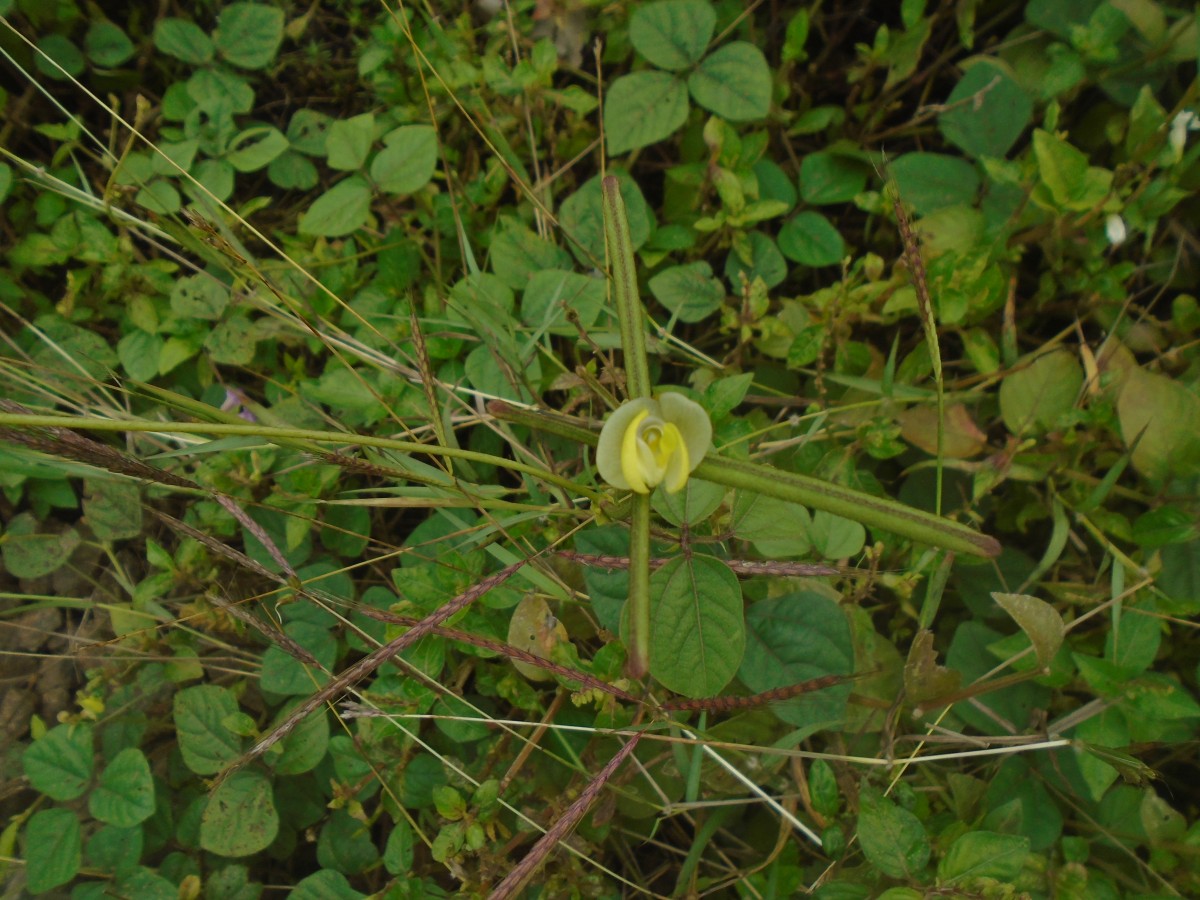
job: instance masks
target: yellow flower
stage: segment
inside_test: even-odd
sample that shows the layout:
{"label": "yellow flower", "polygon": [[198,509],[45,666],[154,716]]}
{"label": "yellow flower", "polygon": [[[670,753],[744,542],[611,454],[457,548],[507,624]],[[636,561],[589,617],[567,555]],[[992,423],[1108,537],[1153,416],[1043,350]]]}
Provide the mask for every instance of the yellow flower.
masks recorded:
{"label": "yellow flower", "polygon": [[708,415],[702,407],[681,394],[666,392],[655,398],[638,398],[624,403],[611,414],[601,430],[596,453],[597,467],[602,478],[615,487],[646,494],[661,483],[670,494],[683,489],[690,473],[698,466],[711,446],[712,428]]}

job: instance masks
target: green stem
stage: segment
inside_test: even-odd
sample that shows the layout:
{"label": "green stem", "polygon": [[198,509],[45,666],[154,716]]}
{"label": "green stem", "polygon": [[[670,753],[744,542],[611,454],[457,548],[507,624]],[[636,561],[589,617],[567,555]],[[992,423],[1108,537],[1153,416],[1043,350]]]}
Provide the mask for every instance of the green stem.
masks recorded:
{"label": "green stem", "polygon": [[626,668],[628,676],[637,679],[643,678],[649,670],[651,621],[649,573],[651,503],[649,494],[636,494],[633,499],[630,532],[631,539],[630,550],[628,613],[628,657]]}
{"label": "green stem", "polygon": [[340,434],[314,430],[274,427],[248,423],[156,422],[141,420],[95,419],[62,416],[0,413],[0,425],[18,428],[59,427],[79,430],[117,432],[149,432],[167,434],[195,434],[257,437],[267,442],[284,445],[300,442],[369,446],[409,454],[425,454],[465,460],[502,467],[529,475],[599,502],[602,496],[594,490],[536,466],[475,451],[359,434]]}
{"label": "green stem", "polygon": [[631,398],[651,397],[651,387],[645,343],[645,316],[639,297],[633,249],[625,206],[616,176],[606,176],[602,182],[605,234],[615,300],[618,313],[628,390]]}
{"label": "green stem", "polygon": [[[878,497],[811,477],[788,472],[762,464],[724,459],[710,455],[693,471],[693,476],[725,486],[748,490],[831,513],[920,542],[957,552],[985,558],[996,557],[1002,548],[996,540],[957,522],[927,513],[890,499]],[[553,433],[592,446],[597,444],[598,435],[577,420],[551,413],[518,409],[504,402],[493,402],[488,409],[497,417]]]}
{"label": "green stem", "polygon": [[[639,296],[633,248],[625,206],[617,177],[607,175],[602,181],[603,209],[607,252],[620,329],[628,392],[631,398],[647,398],[652,396],[645,342],[645,314]],[[627,673],[634,678],[641,679],[649,672],[651,610],[649,580],[651,506],[649,494],[638,494],[633,498],[630,525],[630,543],[629,594],[626,608],[628,616],[628,650]]]}

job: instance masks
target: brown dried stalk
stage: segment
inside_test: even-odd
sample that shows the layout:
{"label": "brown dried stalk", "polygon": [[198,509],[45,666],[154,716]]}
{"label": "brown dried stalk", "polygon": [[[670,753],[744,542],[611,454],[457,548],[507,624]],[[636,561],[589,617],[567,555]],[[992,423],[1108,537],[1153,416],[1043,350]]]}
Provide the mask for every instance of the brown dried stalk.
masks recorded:
{"label": "brown dried stalk", "polygon": [[[0,439],[5,440],[50,455],[74,460],[97,468],[169,486],[188,489],[203,490],[198,484],[188,479],[149,465],[108,445],[82,436],[68,429],[55,426],[32,427],[21,429],[0,426]],[[31,415],[30,410],[14,402],[0,399],[0,410],[16,414]]]}
{"label": "brown dried stalk", "polygon": [[604,767],[591,781],[566,811],[536,843],[530,851],[509,873],[489,895],[489,900],[507,900],[518,895],[529,882],[557,844],[576,826],[597,798],[601,790],[635,748],[640,738],[640,734],[634,734],[630,740]]}
{"label": "brown dried stalk", "polygon": [[430,633],[443,622],[495,587],[501,584],[526,564],[529,560],[520,560],[479,582],[423,619],[402,635],[375,650],[342,672],[291,710],[288,716],[268,734],[254,745],[240,760],[228,767],[216,779],[221,781],[236,769],[256,759],[289,734],[311,713],[352,687],[380,666],[414,643]]}
{"label": "brown dried stalk", "polygon": [[[639,699],[628,692],[586,673],[556,663],[511,645],[456,629],[439,626],[432,630],[431,634],[475,646],[548,671],[569,680],[579,682],[583,688],[597,690],[614,696],[627,702],[640,703]],[[422,621],[414,617],[397,614],[365,606],[358,608],[360,612],[369,617],[381,621],[408,626],[413,626]]]}
{"label": "brown dried stalk", "polygon": [[837,685],[861,676],[853,675],[826,675],[747,696],[724,696],[696,699],[667,701],[661,704],[661,709],[675,711],[703,711],[719,713],[725,713],[757,707],[791,699],[805,693],[816,691]]}
{"label": "brown dried stalk", "polygon": [[[738,575],[767,575],[804,577],[833,576],[847,574],[862,574],[858,569],[837,567],[815,564],[749,560],[727,560],[720,560]],[[559,550],[558,555],[581,564],[610,569],[627,569],[629,565],[629,557],[578,553],[570,550]],[[650,560],[651,569],[658,568],[672,560],[664,558],[655,558]]]}

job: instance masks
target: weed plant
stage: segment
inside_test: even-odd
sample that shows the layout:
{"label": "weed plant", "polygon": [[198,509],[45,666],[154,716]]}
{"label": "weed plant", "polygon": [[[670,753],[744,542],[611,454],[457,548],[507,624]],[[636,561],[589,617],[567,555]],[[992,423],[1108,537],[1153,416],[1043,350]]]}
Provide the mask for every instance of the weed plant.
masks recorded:
{"label": "weed plant", "polygon": [[[0,0],[0,229],[0,880],[7,896],[179,898],[530,897],[1108,898],[1200,896],[1196,613],[1200,612],[1200,305],[1196,302],[1200,161],[1196,10],[1155,0],[750,3],[710,0],[120,4]],[[602,423],[629,398],[662,419],[663,461],[704,428],[670,418],[695,403],[712,425],[711,451],[664,476],[608,449],[595,450]]]}

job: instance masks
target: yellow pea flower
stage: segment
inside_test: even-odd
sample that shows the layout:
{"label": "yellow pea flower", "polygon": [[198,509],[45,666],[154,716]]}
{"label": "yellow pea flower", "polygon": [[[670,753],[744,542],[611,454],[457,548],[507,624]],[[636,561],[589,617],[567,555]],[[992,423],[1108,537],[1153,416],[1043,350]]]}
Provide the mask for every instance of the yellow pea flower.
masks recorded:
{"label": "yellow pea flower", "polygon": [[601,431],[596,452],[597,467],[602,478],[615,487],[647,494],[661,483],[670,494],[683,489],[690,473],[697,467],[711,447],[712,427],[708,414],[700,405],[679,393],[667,392],[655,398],[638,398],[624,403],[609,416]]}

